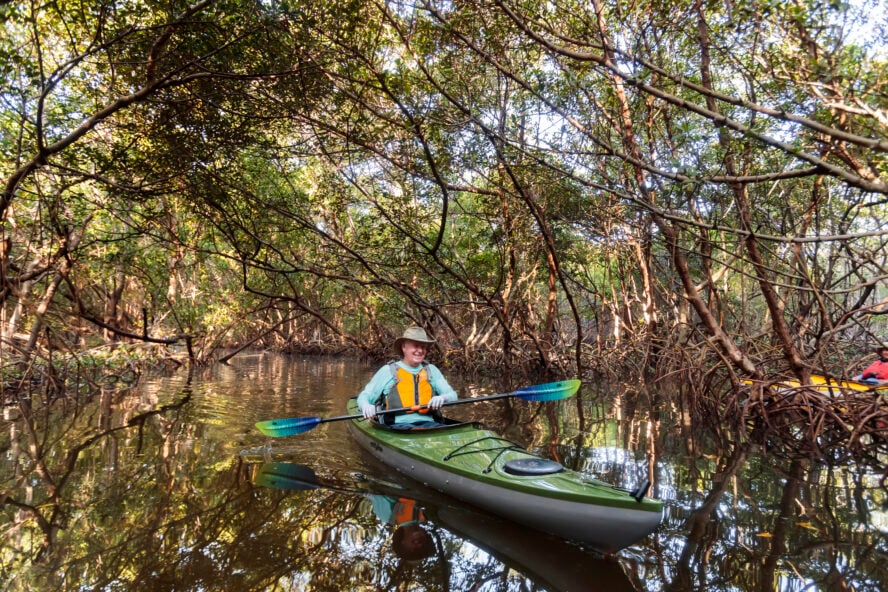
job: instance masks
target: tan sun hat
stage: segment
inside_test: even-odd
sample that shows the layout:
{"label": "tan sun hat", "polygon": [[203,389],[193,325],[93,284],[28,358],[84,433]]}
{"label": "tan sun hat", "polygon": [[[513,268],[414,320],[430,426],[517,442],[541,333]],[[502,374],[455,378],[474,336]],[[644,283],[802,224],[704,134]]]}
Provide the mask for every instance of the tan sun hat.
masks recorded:
{"label": "tan sun hat", "polygon": [[393,348],[396,354],[400,355],[403,353],[401,349],[403,342],[408,340],[426,344],[429,345],[435,342],[437,340],[429,338],[424,329],[418,326],[412,326],[407,328],[402,336],[396,339],[393,345]]}

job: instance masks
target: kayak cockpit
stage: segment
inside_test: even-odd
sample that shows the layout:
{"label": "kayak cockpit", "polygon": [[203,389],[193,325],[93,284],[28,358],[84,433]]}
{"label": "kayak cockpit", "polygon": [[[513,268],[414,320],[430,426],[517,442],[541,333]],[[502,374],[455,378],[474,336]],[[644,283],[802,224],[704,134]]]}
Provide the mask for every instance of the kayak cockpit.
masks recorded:
{"label": "kayak cockpit", "polygon": [[478,424],[474,422],[463,422],[445,417],[441,417],[437,421],[430,418],[424,422],[412,423],[384,423],[374,420],[370,420],[374,429],[384,430],[401,433],[426,432],[430,430],[447,430],[460,427],[478,427]]}
{"label": "kayak cockpit", "polygon": [[[542,476],[558,473],[564,470],[563,466],[555,461],[539,458],[514,442],[496,435],[490,435],[468,441],[458,446],[441,459],[445,462],[464,455],[492,454],[490,461],[481,472],[486,473],[492,471],[498,460],[507,452],[519,453],[527,457],[509,459],[503,464],[502,471],[515,476]],[[426,423],[390,424],[376,422],[372,423],[374,429],[405,434],[426,434],[430,432],[446,431],[455,428],[466,427],[477,428],[479,424],[472,422],[464,422],[442,417],[437,422],[430,420]]]}

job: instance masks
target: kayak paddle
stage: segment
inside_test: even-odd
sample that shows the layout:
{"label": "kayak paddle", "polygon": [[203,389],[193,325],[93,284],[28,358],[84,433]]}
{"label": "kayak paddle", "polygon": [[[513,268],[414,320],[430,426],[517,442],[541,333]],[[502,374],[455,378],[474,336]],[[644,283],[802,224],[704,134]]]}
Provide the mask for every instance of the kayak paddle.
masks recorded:
{"label": "kayak paddle", "polygon": [[[556,401],[568,398],[574,395],[580,387],[581,381],[577,379],[530,386],[512,392],[445,402],[444,406],[458,405],[505,398],[517,397],[527,401],[540,402]],[[323,423],[362,418],[363,414],[351,414],[327,418],[315,417],[304,417],[280,419],[262,421],[255,424],[258,430],[265,435],[271,437],[283,437],[300,434],[308,431]],[[428,408],[426,404],[410,407],[397,408],[378,411],[377,416],[396,413],[415,412]]]}
{"label": "kayak paddle", "polygon": [[254,476],[253,483],[267,487],[285,490],[308,490],[321,488],[322,486],[314,470],[307,466],[295,463],[281,462],[269,462],[262,465]]}
{"label": "kayak paddle", "polygon": [[[348,484],[338,480],[319,477],[311,467],[296,463],[279,461],[281,462],[264,462],[254,474],[252,480],[254,484],[276,489],[295,491],[303,491],[323,488],[341,493],[354,494],[383,493],[395,495],[391,492],[406,490],[403,486],[398,484],[371,478],[359,474]],[[373,486],[381,491],[367,490],[365,482],[372,482]]]}

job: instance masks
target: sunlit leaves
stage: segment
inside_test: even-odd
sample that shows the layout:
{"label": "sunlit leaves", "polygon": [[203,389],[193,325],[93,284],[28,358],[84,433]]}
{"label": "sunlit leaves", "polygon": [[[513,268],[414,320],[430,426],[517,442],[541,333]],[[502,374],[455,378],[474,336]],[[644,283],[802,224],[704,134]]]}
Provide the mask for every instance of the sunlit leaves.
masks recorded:
{"label": "sunlit leaves", "polygon": [[[402,317],[444,321],[458,343],[460,327],[493,321],[505,337],[516,328],[531,336],[537,329],[512,311],[538,311],[562,297],[559,317],[583,324],[566,305],[573,291],[607,296],[589,302],[588,314],[619,309],[623,301],[672,308],[676,297],[672,247],[663,243],[652,214],[674,223],[690,279],[711,291],[714,303],[731,302],[751,284],[741,245],[750,231],[775,239],[761,248],[777,284],[809,276],[814,286],[855,290],[841,278],[877,276],[880,262],[865,260],[866,270],[852,273],[841,249],[793,249],[780,238],[871,230],[881,207],[858,189],[884,180],[886,161],[874,143],[884,136],[884,49],[866,33],[883,25],[863,19],[872,5],[745,0],[725,4],[646,0],[638,3],[530,2],[258,2],[229,0],[206,3],[74,3],[4,6],[2,144],[6,177],[22,162],[34,166],[12,188],[10,207],[17,224],[8,269],[22,270],[61,241],[65,207],[73,224],[89,228],[71,280],[82,301],[97,310],[127,277],[124,302],[182,326],[215,326],[235,318],[201,302],[200,294],[223,293],[234,311],[300,306],[330,331],[359,325],[366,314],[397,325]],[[720,318],[760,317],[759,305]],[[70,139],[43,158],[40,148]],[[660,277],[639,280],[648,264]],[[849,252],[874,250],[855,243]],[[89,133],[72,135],[85,122]]]}

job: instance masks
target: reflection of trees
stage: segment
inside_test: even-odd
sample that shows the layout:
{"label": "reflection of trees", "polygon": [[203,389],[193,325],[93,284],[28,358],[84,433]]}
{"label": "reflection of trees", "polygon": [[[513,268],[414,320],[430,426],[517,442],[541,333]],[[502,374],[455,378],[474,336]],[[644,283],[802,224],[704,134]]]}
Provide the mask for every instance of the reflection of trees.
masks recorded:
{"label": "reflection of trees", "polygon": [[[727,455],[715,460],[711,471],[704,470],[695,474],[706,483],[702,501],[680,501],[689,494],[679,493],[670,516],[655,541],[663,565],[672,565],[674,571],[660,573],[659,577],[668,581],[667,589],[675,591],[736,589],[743,590],[802,590],[807,585],[819,590],[885,589],[888,576],[884,563],[887,547],[883,536],[866,526],[872,522],[864,513],[884,498],[884,493],[872,487],[863,494],[866,477],[847,467],[829,467],[801,459],[784,460],[776,456],[756,456],[747,445],[738,445]],[[687,478],[696,473],[677,467],[676,482],[693,483]],[[673,559],[673,547],[662,544],[674,537],[685,540]],[[708,464],[710,460],[696,456],[687,465]]]}
{"label": "reflection of trees", "polygon": [[788,454],[785,448],[761,449],[755,441],[746,443],[725,421],[711,427],[703,421],[687,421],[687,412],[662,405],[653,410],[648,402],[658,398],[642,389],[617,398],[599,397],[587,387],[585,400],[562,405],[544,428],[527,410],[516,422],[530,434],[525,442],[547,443],[556,439],[558,459],[572,467],[616,484],[633,484],[644,474],[640,453],[645,449],[656,496],[667,500],[669,508],[663,524],[656,533],[636,546],[659,556],[658,565],[639,564],[634,571],[654,589],[707,591],[714,590],[801,590],[810,585],[820,590],[888,590],[887,543],[874,524],[884,516],[886,493],[875,476],[855,464],[824,463],[819,456],[804,458],[797,449]]}
{"label": "reflection of trees", "polygon": [[[325,491],[285,492],[254,488],[249,482],[249,466],[214,447],[231,432],[213,432],[197,413],[197,395],[186,405],[187,391],[170,403],[161,396],[105,393],[91,399],[58,400],[52,407],[23,408],[29,419],[10,423],[0,447],[5,452],[0,579],[11,590],[137,589],[234,590],[305,589],[310,581],[315,590],[395,590],[406,581],[423,591],[472,589],[541,590],[531,575],[517,571],[446,528],[435,528],[439,556],[418,565],[403,565],[391,552],[391,528],[379,524],[360,496]],[[885,537],[871,528],[886,497],[875,479],[846,466],[832,466],[739,444],[722,454],[703,425],[685,426],[664,412],[652,413],[639,398],[618,411],[595,406],[589,392],[586,399],[557,405],[557,409],[518,402],[461,407],[462,414],[510,428],[516,440],[555,454],[565,463],[624,486],[644,472],[627,450],[653,447],[656,493],[671,505],[660,530],[619,557],[622,565],[632,564],[630,579],[641,589],[704,590],[783,590],[799,592],[805,584],[821,589],[888,590]],[[341,364],[282,365],[272,357],[257,362],[283,392],[313,392],[347,378]],[[256,375],[227,376],[229,391],[209,384],[214,398],[244,392]],[[329,461],[332,434],[316,432],[318,449],[305,452],[314,462]],[[293,401],[268,395],[273,415],[296,415]],[[330,401],[298,402],[319,413]],[[354,390],[350,382],[330,390]],[[505,407],[513,414],[508,422],[502,420]]]}
{"label": "reflection of trees", "polygon": [[705,497],[701,505],[694,510],[686,521],[684,529],[687,533],[685,544],[677,561],[675,574],[667,589],[676,591],[694,589],[693,584],[696,578],[709,572],[709,564],[713,551],[713,547],[720,542],[716,512],[722,497],[732,478],[742,466],[747,457],[746,447],[737,447],[730,458],[726,461],[724,468],[712,477],[712,488]]}
{"label": "reflection of trees", "polygon": [[438,553],[421,564],[405,564],[391,552],[391,527],[379,523],[362,496],[325,491],[287,492],[254,487],[249,478],[250,467],[239,458],[213,456],[213,443],[203,431],[187,392],[172,403],[108,396],[31,412],[28,418],[11,424],[9,451],[17,450],[17,474],[5,479],[6,536],[2,548],[3,579],[9,590],[225,590],[310,589],[330,592],[355,589],[394,590],[410,587],[431,592],[494,586],[500,589],[541,590],[531,578],[448,530],[432,526]]}
{"label": "reflection of trees", "polygon": [[[330,581],[329,590],[348,589],[338,587],[355,565],[342,565],[333,549],[346,545],[348,529],[339,528],[343,522],[354,520],[355,504],[347,509],[335,497],[321,497],[302,507],[297,499],[252,488],[239,462],[226,461],[222,468],[206,467],[206,459],[188,447],[187,440],[195,437],[193,422],[179,420],[189,395],[173,403],[132,415],[115,427],[81,438],[89,426],[72,420],[58,433],[43,433],[32,414],[16,424],[25,426],[25,432],[11,435],[22,455],[16,466],[24,468],[4,494],[4,506],[17,510],[7,530],[21,536],[5,538],[3,564],[19,573],[15,581],[8,572],[4,579],[15,582],[18,589],[54,590],[59,589],[264,589],[278,581],[298,580],[301,574],[313,574]],[[100,415],[84,414],[91,420],[107,421]],[[29,568],[30,560],[39,560],[39,564]],[[114,461],[107,455],[114,450]]]}
{"label": "reflection of trees", "polygon": [[[138,496],[134,504],[118,498],[109,500],[110,504],[121,503],[127,507],[123,537],[111,536],[90,546],[90,550],[64,566],[63,581],[77,581],[84,576],[95,579],[81,582],[99,588],[122,586],[127,589],[174,589],[260,590],[273,587],[276,582],[297,582],[305,574],[318,574],[321,581],[330,579],[330,590],[336,589],[338,574],[354,567],[339,562],[330,550],[342,544],[344,531],[336,527],[351,516],[331,497],[316,497],[308,504],[300,505],[301,500],[278,493],[254,489],[245,477],[241,466],[236,463],[215,475],[217,482],[205,481],[199,490],[195,484],[177,488],[169,498]],[[318,523],[330,525],[322,529],[317,528]],[[114,527],[109,524],[106,532],[114,532]]]}
{"label": "reflection of trees", "polygon": [[[79,498],[83,490],[75,489],[84,456],[96,449],[116,450],[116,439],[119,433],[136,431],[140,438],[146,424],[184,406],[191,397],[187,394],[177,402],[136,414],[120,425],[109,427],[109,409],[106,395],[102,396],[100,405],[95,406],[99,416],[95,419],[75,402],[69,421],[62,421],[61,415],[70,410],[64,405],[42,407],[36,412],[27,400],[18,405],[21,416],[19,422],[10,424],[10,439],[16,452],[14,460],[17,471],[12,487],[3,492],[3,505],[17,509],[19,514],[12,519],[14,530],[29,531],[29,523],[37,527],[29,537],[35,547],[31,552],[33,560],[39,561],[52,551],[60,530],[66,528],[76,510],[68,505],[74,499]],[[97,425],[101,431],[90,430],[91,425]]]}

